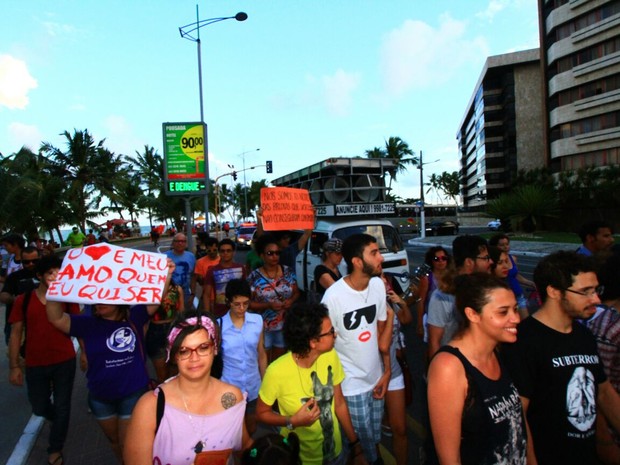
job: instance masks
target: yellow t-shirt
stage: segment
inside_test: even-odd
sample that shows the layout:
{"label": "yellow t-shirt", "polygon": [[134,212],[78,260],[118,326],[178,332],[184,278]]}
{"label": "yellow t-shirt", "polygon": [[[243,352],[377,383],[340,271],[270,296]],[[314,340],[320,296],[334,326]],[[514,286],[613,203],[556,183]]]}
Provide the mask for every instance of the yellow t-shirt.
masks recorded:
{"label": "yellow t-shirt", "polygon": [[[273,405],[277,399],[280,413],[285,416],[293,416],[309,398],[314,397],[318,404],[321,413],[319,419],[309,427],[296,427],[294,431],[300,439],[300,456],[303,464],[321,465],[324,460],[333,460],[340,454],[342,447],[340,428],[334,409],[334,386],[338,385],[344,380],[344,371],[335,349],[319,356],[311,368],[301,368],[295,362],[290,351],[276,360],[267,369],[259,393],[260,399],[268,405]],[[284,427],[280,433],[285,436],[288,434],[288,430]]]}

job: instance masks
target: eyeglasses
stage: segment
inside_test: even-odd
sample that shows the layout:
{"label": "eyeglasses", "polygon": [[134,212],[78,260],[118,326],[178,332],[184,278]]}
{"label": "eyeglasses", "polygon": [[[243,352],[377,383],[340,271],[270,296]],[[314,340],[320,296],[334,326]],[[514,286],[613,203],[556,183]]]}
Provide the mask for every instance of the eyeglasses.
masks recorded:
{"label": "eyeglasses", "polygon": [[434,256],[433,259],[435,261],[448,261],[448,257],[446,256]]}
{"label": "eyeglasses", "polygon": [[491,259],[490,255],[485,255],[487,256],[477,256],[476,259],[478,259],[482,260],[487,261],[487,262],[491,260]]}
{"label": "eyeglasses", "polygon": [[279,256],[281,255],[281,251],[277,250],[273,250],[271,251],[267,251],[266,250],[265,255],[270,256]]}
{"label": "eyeglasses", "polygon": [[319,339],[325,336],[332,335],[330,336],[335,336],[335,328],[332,326],[329,331],[326,332],[318,335],[317,338],[318,339]]}
{"label": "eyeglasses", "polygon": [[189,359],[195,351],[199,357],[203,357],[209,355],[213,346],[213,344],[208,342],[204,342],[206,343],[201,344],[197,347],[192,349],[187,347],[182,347],[178,350],[177,355],[178,359],[183,360]]}
{"label": "eyeglasses", "polygon": [[250,304],[250,303],[249,299],[248,301],[238,302],[234,302],[230,303],[230,307],[235,309],[248,308]]}
{"label": "eyeglasses", "polygon": [[36,264],[39,260],[39,258],[35,258],[37,259],[22,259],[21,262],[24,265],[32,264]]}
{"label": "eyeglasses", "polygon": [[605,286],[601,285],[595,288],[591,288],[581,291],[574,290],[567,288],[563,290],[571,293],[591,298],[595,295],[599,296],[603,294],[604,292],[604,287]]}

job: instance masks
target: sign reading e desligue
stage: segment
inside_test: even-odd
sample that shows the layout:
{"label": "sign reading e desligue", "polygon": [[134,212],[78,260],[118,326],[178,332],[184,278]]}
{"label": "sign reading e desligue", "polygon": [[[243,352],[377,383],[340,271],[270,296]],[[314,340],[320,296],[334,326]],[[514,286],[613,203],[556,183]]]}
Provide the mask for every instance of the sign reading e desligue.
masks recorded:
{"label": "sign reading e desligue", "polygon": [[166,195],[203,195],[207,193],[208,168],[205,160],[208,155],[207,142],[207,125],[199,122],[191,122],[189,123],[163,123],[164,170],[165,190]]}

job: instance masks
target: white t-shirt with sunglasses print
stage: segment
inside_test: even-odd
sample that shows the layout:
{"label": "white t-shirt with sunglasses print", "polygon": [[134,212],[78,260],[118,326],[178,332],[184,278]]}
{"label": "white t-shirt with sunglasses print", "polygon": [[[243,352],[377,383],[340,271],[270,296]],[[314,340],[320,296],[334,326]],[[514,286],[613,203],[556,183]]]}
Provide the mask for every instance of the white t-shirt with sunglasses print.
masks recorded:
{"label": "white t-shirt with sunglasses print", "polygon": [[387,317],[386,308],[386,295],[385,286],[380,278],[375,277],[370,279],[369,286],[363,291],[356,291],[348,285],[344,279],[340,279],[326,290],[322,302],[328,309],[330,318],[337,334],[335,348],[339,356],[345,371],[345,378],[341,385],[344,396],[356,395],[372,391],[383,373],[383,367],[378,345],[378,336],[377,321],[386,321]]}

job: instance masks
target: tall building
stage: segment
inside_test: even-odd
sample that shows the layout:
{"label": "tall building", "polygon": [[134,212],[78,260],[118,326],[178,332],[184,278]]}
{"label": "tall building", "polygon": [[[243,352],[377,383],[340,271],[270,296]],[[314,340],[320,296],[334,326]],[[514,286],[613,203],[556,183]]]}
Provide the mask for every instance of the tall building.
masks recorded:
{"label": "tall building", "polygon": [[554,173],[590,166],[620,165],[620,0],[539,0],[539,9],[545,113],[546,122],[545,141],[545,153],[548,165]]}
{"label": "tall building", "polygon": [[539,49],[531,49],[487,58],[457,135],[461,160],[461,179],[464,211],[475,212],[484,210],[487,201],[506,191],[519,170],[545,166],[543,102]]}

